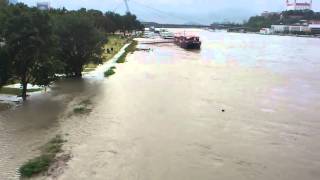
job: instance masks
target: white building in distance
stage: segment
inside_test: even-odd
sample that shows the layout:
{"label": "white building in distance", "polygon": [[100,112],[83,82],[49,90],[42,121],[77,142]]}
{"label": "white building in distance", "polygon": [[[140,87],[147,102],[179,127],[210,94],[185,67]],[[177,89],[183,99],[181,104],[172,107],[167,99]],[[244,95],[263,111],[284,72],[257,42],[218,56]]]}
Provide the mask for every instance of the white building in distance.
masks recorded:
{"label": "white building in distance", "polygon": [[286,10],[311,10],[312,8],[312,0],[309,0],[309,2],[297,2],[297,0],[295,0],[292,2],[289,1],[291,0],[286,0]]}
{"label": "white building in distance", "polygon": [[309,26],[293,25],[272,25],[270,31],[273,33],[286,33],[290,32],[288,33],[303,32],[309,32],[310,30]]}

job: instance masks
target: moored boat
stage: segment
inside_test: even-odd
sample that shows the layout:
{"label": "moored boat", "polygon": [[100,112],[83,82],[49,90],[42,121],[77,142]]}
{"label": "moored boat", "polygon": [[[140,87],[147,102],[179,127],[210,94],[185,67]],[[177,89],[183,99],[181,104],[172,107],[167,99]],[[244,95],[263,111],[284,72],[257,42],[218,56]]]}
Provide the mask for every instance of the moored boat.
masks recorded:
{"label": "moored boat", "polygon": [[176,35],[174,39],[175,44],[181,47],[181,48],[188,49],[200,49],[201,47],[201,42],[199,37],[198,36],[188,35],[190,36],[182,35]]}
{"label": "moored boat", "polygon": [[174,39],[174,34],[170,32],[166,31],[162,31],[161,33],[160,31],[160,36],[164,39]]}

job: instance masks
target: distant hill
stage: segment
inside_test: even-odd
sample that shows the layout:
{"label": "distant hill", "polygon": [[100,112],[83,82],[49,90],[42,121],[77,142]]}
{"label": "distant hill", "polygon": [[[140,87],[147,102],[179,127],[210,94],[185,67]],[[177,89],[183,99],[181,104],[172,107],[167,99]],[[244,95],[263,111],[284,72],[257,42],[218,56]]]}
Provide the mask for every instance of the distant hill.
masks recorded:
{"label": "distant hill", "polygon": [[196,25],[197,26],[202,24],[194,22],[191,21],[191,22],[184,23],[184,25]]}

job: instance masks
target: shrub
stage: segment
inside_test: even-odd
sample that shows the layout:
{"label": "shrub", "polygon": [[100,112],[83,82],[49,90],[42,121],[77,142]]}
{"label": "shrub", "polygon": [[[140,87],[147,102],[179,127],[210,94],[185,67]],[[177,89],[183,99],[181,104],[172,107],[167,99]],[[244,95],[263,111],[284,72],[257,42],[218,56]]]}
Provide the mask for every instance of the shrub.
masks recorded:
{"label": "shrub", "polygon": [[36,174],[38,174],[42,172],[47,171],[51,163],[54,161],[56,154],[62,151],[62,146],[65,141],[64,141],[60,135],[58,135],[50,141],[41,148],[42,155],[40,155],[40,156],[30,160],[19,168],[19,171],[22,177],[31,177]]}
{"label": "shrub", "polygon": [[30,160],[22,166],[20,167],[19,171],[22,177],[30,177],[41,172],[48,170],[49,166],[53,160],[54,157],[51,155],[42,155],[38,157],[31,160]]}
{"label": "shrub", "polygon": [[115,74],[115,70],[114,72],[115,67],[111,67],[111,68],[107,70],[104,74],[105,77],[108,77],[114,74]]}
{"label": "shrub", "polygon": [[127,55],[130,53],[133,53],[136,49],[137,43],[138,45],[137,41],[132,41],[130,45],[125,48],[125,52],[120,56],[116,62],[119,63],[124,63]]}

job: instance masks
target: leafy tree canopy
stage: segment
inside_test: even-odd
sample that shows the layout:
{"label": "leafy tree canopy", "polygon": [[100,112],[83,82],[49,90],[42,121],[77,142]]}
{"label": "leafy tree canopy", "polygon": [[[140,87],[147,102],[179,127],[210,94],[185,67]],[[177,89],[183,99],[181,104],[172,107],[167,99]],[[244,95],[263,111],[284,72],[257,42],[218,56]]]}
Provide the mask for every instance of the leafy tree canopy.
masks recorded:
{"label": "leafy tree canopy", "polygon": [[106,41],[105,36],[96,28],[95,28],[94,24],[89,17],[82,14],[78,12],[73,12],[59,17],[57,21],[57,27],[56,31],[59,38],[59,45],[60,49],[59,58],[64,60],[65,64],[65,73],[69,76],[81,77],[81,73],[83,69],[83,65],[89,62],[101,62],[101,56],[103,52],[103,47]]}
{"label": "leafy tree canopy", "polygon": [[53,30],[49,15],[47,12],[38,10],[34,8],[29,8],[24,5],[20,4],[15,6],[10,6],[9,11],[10,15],[6,20],[4,27],[4,40],[8,55],[7,57],[12,65],[12,70],[17,79],[19,79],[23,89],[22,97],[25,101],[26,97],[26,92],[27,84],[29,83],[37,85],[48,85],[55,77],[55,73],[58,67],[58,62],[54,57],[55,44]]}

